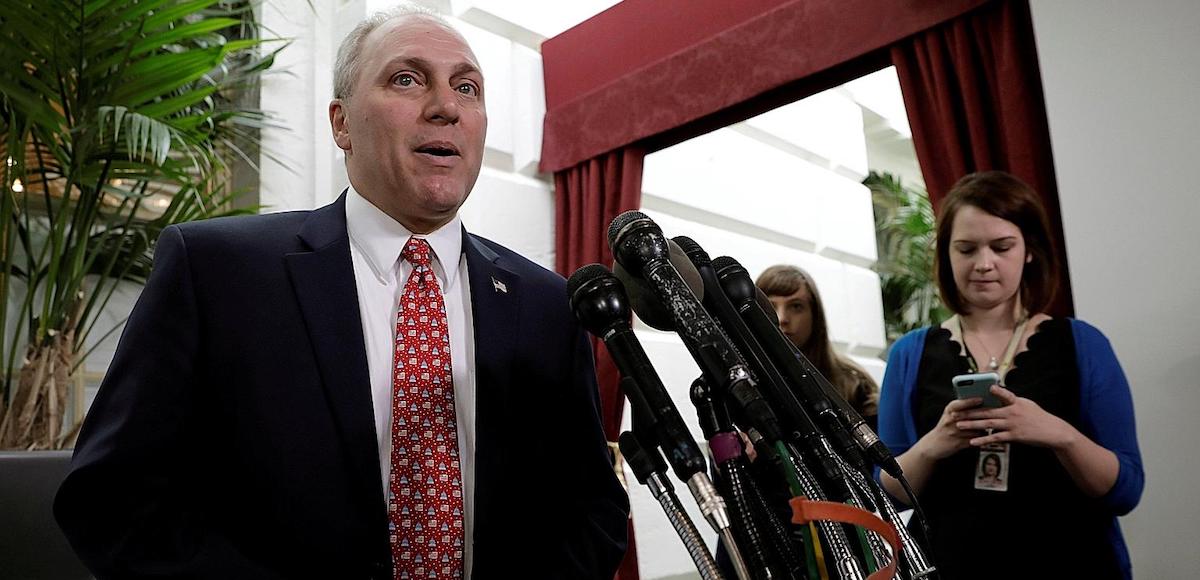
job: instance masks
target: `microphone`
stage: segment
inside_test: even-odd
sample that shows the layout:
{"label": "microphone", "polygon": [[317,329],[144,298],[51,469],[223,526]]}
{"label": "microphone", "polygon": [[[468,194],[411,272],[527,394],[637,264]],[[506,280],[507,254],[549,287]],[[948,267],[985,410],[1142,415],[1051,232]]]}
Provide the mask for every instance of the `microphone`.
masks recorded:
{"label": "microphone", "polygon": [[698,531],[684,510],[669,480],[665,477],[666,465],[654,446],[643,446],[636,435],[632,432],[626,431],[619,436],[618,446],[638,481],[649,488],[652,494],[662,507],[670,523],[680,537],[703,579],[708,580],[722,578],[716,563],[708,551]]}
{"label": "microphone", "polygon": [[745,365],[733,350],[728,340],[721,332],[670,261],[670,247],[660,228],[648,217],[638,211],[628,211],[616,217],[609,227],[608,237],[615,260],[631,273],[645,279],[671,314],[676,330],[708,379],[720,393],[729,395],[737,404],[741,413],[770,441],[780,440],[781,432],[777,417],[759,392]]}
{"label": "microphone", "polygon": [[733,342],[734,346],[750,366],[753,374],[770,398],[774,408],[780,411],[795,441],[804,444],[808,457],[815,462],[828,482],[841,480],[840,469],[829,451],[829,447],[792,390],[788,388],[786,379],[782,376],[736,309],[725,294],[707,253],[692,239],[682,236],[674,238],[692,262],[706,286],[703,303],[709,312],[714,316]]}
{"label": "microphone", "polygon": [[[625,287],[633,310],[645,324],[658,330],[667,331],[674,331],[674,323],[671,317],[671,313],[658,302],[651,287],[647,281],[628,272],[618,261],[613,268],[613,272]],[[698,272],[679,245],[672,241],[668,241],[671,264],[675,267],[689,288],[700,300],[704,300],[705,287]]]}
{"label": "microphone", "polygon": [[845,458],[857,468],[861,466],[862,460],[856,449],[864,450],[871,461],[896,477],[900,477],[900,468],[888,449],[860,416],[779,329],[777,323],[773,323],[756,301],[757,289],[746,270],[733,258],[723,256],[713,260],[713,267],[717,273],[726,296],[737,308],[743,319],[758,338],[770,357],[797,388],[808,407],[827,429],[827,433],[844,453]]}
{"label": "microphone", "polygon": [[567,288],[572,310],[585,328],[603,341],[622,375],[632,380],[624,383],[628,397],[635,408],[642,408],[655,422],[656,441],[666,453],[676,476],[682,481],[689,481],[694,475],[706,472],[706,461],[632,329],[629,304],[620,281],[602,264],[590,264],[579,269],[568,279]]}
{"label": "microphone", "polygon": [[[804,373],[821,387],[821,395],[836,404],[840,402],[847,423],[859,427],[855,432],[866,430],[870,436],[865,441],[878,440],[858,415],[804,356],[779,330],[773,307],[759,288],[753,284],[747,272],[732,258],[723,257],[713,260],[706,269],[697,262],[697,269],[708,282],[707,270],[718,266],[720,283],[717,287],[710,286],[705,297],[719,296],[729,301],[726,289],[733,288],[731,294],[737,297],[745,318],[757,319],[754,336],[763,337],[761,344],[785,345],[790,355],[786,360],[794,360],[803,367]],[[890,500],[878,487],[875,482],[851,465],[862,461],[856,452],[850,460],[819,450],[813,455],[825,460],[831,459],[838,464],[837,471],[843,474],[847,485],[836,489],[845,489],[854,502],[865,507],[873,504],[897,530],[904,548],[902,552],[905,567],[914,579],[936,577],[936,567],[930,562],[902,522]],[[881,458],[874,446],[864,444],[864,438],[855,435],[856,444],[868,452],[872,460],[900,480],[900,466],[889,456]],[[887,557],[879,538],[868,532],[867,538],[878,561],[884,561]],[[680,240],[680,245],[694,261],[707,257],[696,243],[694,247]],[[828,450],[828,443],[822,441],[819,446]],[[727,327],[738,327],[737,322],[731,321]],[[793,384],[812,386],[805,382],[799,381]],[[772,336],[779,338],[772,343]],[[879,443],[885,452],[886,447]]]}

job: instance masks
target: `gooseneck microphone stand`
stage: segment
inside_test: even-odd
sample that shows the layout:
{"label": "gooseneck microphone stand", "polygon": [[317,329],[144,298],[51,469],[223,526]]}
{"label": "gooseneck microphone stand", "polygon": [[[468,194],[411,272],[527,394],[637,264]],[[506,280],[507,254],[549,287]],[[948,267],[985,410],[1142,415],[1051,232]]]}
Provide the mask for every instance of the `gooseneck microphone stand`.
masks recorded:
{"label": "gooseneck microphone stand", "polygon": [[743,548],[743,553],[750,576],[756,580],[770,580],[786,577],[784,570],[790,571],[788,564],[798,560],[782,550],[790,552],[785,529],[775,521],[755,481],[750,476],[742,443],[735,430],[722,403],[713,399],[711,390],[702,376],[692,383],[690,397],[696,409],[702,432],[709,441],[709,445],[719,477],[717,483],[719,490],[728,502],[734,533]]}
{"label": "gooseneck microphone stand", "polygon": [[724,580],[712,556],[708,551],[698,531],[684,510],[669,480],[666,476],[667,467],[661,456],[654,447],[643,447],[633,432],[625,432],[620,435],[618,443],[622,454],[630,466],[639,482],[647,486],[653,496],[660,504],[670,523],[683,542],[703,580]]}
{"label": "gooseneck microphone stand", "polygon": [[[730,522],[725,503],[706,473],[706,462],[631,327],[629,302],[622,282],[602,264],[592,264],[580,268],[568,279],[567,288],[572,309],[584,328],[603,341],[622,375],[628,378],[626,394],[632,406],[651,421],[644,426],[652,430],[654,442],[665,450],[677,477],[686,483],[704,517],[721,536],[735,564],[743,562],[730,528]],[[748,575],[738,575],[743,580],[750,580]],[[744,562],[739,569],[745,573]]]}
{"label": "gooseneck microphone stand", "polygon": [[[816,520],[816,525],[830,552],[839,578],[843,580],[865,580],[866,577],[856,558],[846,535],[844,527],[840,523],[824,520]],[[790,462],[800,489],[803,496],[815,501],[828,501],[827,496],[819,485],[816,478],[799,458],[795,449],[784,449],[790,452],[783,455],[784,460]]]}
{"label": "gooseneck microphone stand", "polygon": [[[924,553],[919,547],[897,512],[889,497],[872,481],[867,480],[861,472],[847,469],[855,485],[867,493],[873,493],[873,502],[885,521],[891,524],[899,536],[902,551],[900,564],[897,568],[899,578],[913,580],[933,580],[937,578],[937,570],[934,564],[928,560]],[[878,535],[871,533],[869,537],[882,542]]]}

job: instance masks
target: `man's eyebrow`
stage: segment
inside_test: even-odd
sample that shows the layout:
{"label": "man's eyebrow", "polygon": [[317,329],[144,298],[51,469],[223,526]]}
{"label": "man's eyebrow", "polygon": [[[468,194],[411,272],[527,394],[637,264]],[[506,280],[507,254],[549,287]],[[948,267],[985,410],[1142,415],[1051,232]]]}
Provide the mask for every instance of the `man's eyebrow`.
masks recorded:
{"label": "man's eyebrow", "polygon": [[451,76],[456,77],[468,74],[474,74],[482,77],[483,74],[479,67],[468,61],[464,61],[455,66],[452,72]]}
{"label": "man's eyebrow", "polygon": [[[385,71],[390,71],[398,67],[403,67],[416,69],[424,72],[428,72],[434,68],[433,64],[429,61],[421,57],[403,56],[398,56],[388,61],[385,66]],[[463,61],[454,66],[450,75],[452,78],[466,74],[477,74],[482,76],[482,73],[476,65],[467,61]]]}

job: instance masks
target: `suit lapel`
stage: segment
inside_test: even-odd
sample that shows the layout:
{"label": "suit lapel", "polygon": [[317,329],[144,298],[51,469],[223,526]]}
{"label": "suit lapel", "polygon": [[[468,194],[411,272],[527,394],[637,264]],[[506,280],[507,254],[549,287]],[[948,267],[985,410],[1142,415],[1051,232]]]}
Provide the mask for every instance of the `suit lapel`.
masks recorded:
{"label": "suit lapel", "polygon": [[381,531],[380,536],[386,540],[386,511],[382,494],[374,416],[365,348],[345,217],[345,192],[336,202],[314,211],[298,233],[307,250],[285,255],[285,260],[316,357],[327,399],[335,418],[352,474],[353,493],[359,497]]}
{"label": "suit lapel", "polygon": [[[467,258],[471,297],[475,347],[476,426],[474,539],[484,538],[491,542],[508,532],[496,526],[498,518],[492,515],[502,500],[502,483],[513,475],[505,472],[510,445],[505,434],[509,431],[506,424],[514,415],[506,409],[514,400],[509,394],[512,384],[513,361],[520,330],[521,281],[519,275],[505,267],[497,254],[481,241],[464,231],[463,247]],[[478,556],[491,552],[482,546],[475,552]],[[481,570],[477,560],[475,570]]]}

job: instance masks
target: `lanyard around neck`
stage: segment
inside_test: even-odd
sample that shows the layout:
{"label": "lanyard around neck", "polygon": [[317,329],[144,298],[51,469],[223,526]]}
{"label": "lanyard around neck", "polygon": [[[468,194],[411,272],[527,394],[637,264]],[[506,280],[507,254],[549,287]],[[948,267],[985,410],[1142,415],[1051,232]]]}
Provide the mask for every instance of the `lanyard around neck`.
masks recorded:
{"label": "lanyard around neck", "polygon": [[[1002,380],[1011,366],[1015,357],[1016,351],[1025,332],[1029,319],[1029,315],[1023,315],[1015,328],[998,366],[994,371],[1000,374]],[[966,346],[965,332],[962,323],[962,318],[956,315],[959,333],[963,348],[966,352],[969,366],[972,372],[979,372],[975,359],[971,356]]]}

